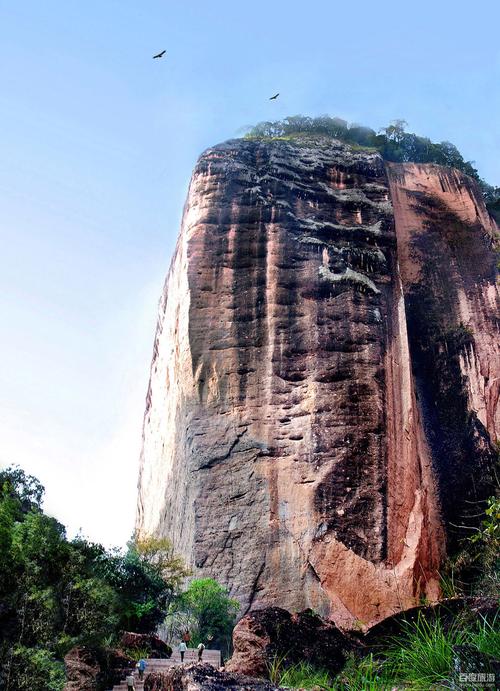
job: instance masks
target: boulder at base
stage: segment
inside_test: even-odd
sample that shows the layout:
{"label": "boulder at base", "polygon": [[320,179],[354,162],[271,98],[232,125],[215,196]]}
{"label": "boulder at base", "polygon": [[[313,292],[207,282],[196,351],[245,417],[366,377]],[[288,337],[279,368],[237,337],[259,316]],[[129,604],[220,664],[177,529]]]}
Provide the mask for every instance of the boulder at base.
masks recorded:
{"label": "boulder at base", "polygon": [[64,659],[67,678],[68,680],[63,691],[95,691],[97,679],[100,672],[100,665],[95,652],[88,648],[84,647],[77,647],[70,650]]}
{"label": "boulder at base", "polygon": [[127,650],[148,651],[148,656],[151,657],[163,659],[170,658],[172,654],[172,648],[157,636],[149,634],[144,634],[129,632],[124,632],[121,639],[121,647]]}
{"label": "boulder at base", "polygon": [[98,688],[98,684],[106,684],[110,687],[119,683],[126,670],[134,666],[134,661],[118,650],[97,648],[97,649],[82,646],[71,649],[64,658],[67,681],[63,691],[94,691]]}
{"label": "boulder at base", "polygon": [[292,614],[281,608],[271,607],[265,609],[253,611],[240,620],[233,631],[233,643],[234,653],[226,668],[229,671],[256,677],[268,677],[270,667],[277,658],[286,665],[290,665],[301,662],[308,662],[315,667],[324,669],[334,674],[342,669],[348,653],[353,651],[361,645],[345,635],[332,623],[324,621],[311,610],[306,610],[300,613]]}
{"label": "boulder at base", "polygon": [[266,681],[247,677],[239,674],[219,671],[208,663],[173,667],[162,673],[151,673],[146,676],[144,684],[144,691],[219,691],[226,689],[233,691],[277,691],[279,688]]}

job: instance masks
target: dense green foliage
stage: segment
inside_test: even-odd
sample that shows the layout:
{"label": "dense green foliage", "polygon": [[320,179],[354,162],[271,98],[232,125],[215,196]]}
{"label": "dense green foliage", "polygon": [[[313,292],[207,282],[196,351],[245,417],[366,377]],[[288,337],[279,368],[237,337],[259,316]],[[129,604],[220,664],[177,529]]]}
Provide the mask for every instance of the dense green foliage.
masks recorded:
{"label": "dense green foliage", "polygon": [[500,215],[500,188],[494,188],[481,179],[473,162],[465,160],[455,145],[447,141],[438,143],[406,131],[407,122],[399,118],[378,132],[370,128],[354,123],[349,123],[344,119],[325,115],[314,118],[300,115],[296,115],[277,121],[266,121],[259,123],[248,131],[246,137],[288,138],[306,134],[332,137],[359,147],[373,148],[379,152],[385,160],[399,162],[434,163],[459,169],[476,180],[480,186],[491,213]]}
{"label": "dense green foliage", "polygon": [[82,538],[68,541],[64,527],[42,511],[43,488],[37,480],[16,467],[0,472],[0,667],[0,687],[3,680],[6,691],[36,689],[40,677],[40,689],[60,689],[65,681],[61,658],[74,645],[98,646],[112,642],[122,629],[148,633],[155,630],[187,573],[181,561],[173,555],[169,541],[151,539],[132,542],[124,554],[117,550],[109,551]]}
{"label": "dense green foliage", "polygon": [[5,679],[5,688],[9,689],[37,691],[59,691],[63,688],[66,678],[63,663],[55,659],[54,655],[45,649],[29,648],[18,645],[13,648],[8,662],[7,673]]}
{"label": "dense green foliage", "polygon": [[221,649],[225,655],[229,651],[232,631],[239,608],[239,603],[235,600],[230,598],[227,590],[213,579],[205,578],[191,581],[186,591],[180,594],[171,604],[166,620],[166,626],[170,640],[180,639],[183,633],[189,631],[191,637],[190,644],[195,646],[199,643],[204,643],[206,647]]}

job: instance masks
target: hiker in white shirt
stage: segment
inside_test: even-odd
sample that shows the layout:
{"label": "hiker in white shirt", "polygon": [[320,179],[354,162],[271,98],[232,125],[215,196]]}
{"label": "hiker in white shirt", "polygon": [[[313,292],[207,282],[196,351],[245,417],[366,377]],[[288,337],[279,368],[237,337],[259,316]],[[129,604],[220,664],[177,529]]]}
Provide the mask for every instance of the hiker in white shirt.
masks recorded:
{"label": "hiker in white shirt", "polygon": [[181,658],[181,663],[185,662],[184,661],[184,656],[187,649],[186,643],[184,641],[180,641],[182,642],[179,645],[179,650]]}

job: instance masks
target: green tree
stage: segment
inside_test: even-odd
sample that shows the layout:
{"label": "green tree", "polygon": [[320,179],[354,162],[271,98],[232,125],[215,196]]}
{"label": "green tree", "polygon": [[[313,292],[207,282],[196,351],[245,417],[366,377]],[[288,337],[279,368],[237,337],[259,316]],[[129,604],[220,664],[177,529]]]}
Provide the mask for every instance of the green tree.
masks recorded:
{"label": "green tree", "polygon": [[239,604],[237,600],[230,598],[228,590],[211,578],[192,580],[186,591],[177,598],[170,609],[170,614],[182,613],[191,624],[191,641],[195,645],[201,642],[214,648],[220,648],[226,653],[230,647],[232,631],[239,608]]}
{"label": "green tree", "polygon": [[11,466],[0,471],[0,488],[4,496],[8,494],[19,502],[19,508],[25,513],[31,510],[36,509],[40,510],[42,505],[45,490],[43,486],[36,477],[25,473],[19,466]]}
{"label": "green tree", "polygon": [[20,503],[15,496],[11,495],[7,487],[0,485],[0,597],[12,589],[14,575],[13,571],[12,540],[13,530],[20,513]]}
{"label": "green tree", "polygon": [[174,556],[170,541],[153,538],[144,538],[131,541],[125,554],[116,551],[101,560],[100,571],[109,584],[113,587],[119,598],[119,625],[121,629],[145,633],[154,631],[158,625],[164,618],[170,603],[177,594],[182,581],[189,573],[182,560]]}
{"label": "green tree", "polygon": [[60,613],[58,593],[58,584],[60,580],[62,566],[68,558],[69,550],[63,526],[54,519],[45,515],[37,508],[25,514],[22,520],[16,522],[12,529],[11,555],[12,567],[16,580],[15,585],[7,596],[7,600],[16,614],[16,640],[20,644],[29,646],[33,645],[51,646],[56,638],[56,632],[60,623]]}
{"label": "green tree", "polygon": [[150,569],[161,577],[172,594],[175,594],[185,578],[190,575],[190,571],[186,567],[183,560],[174,553],[172,542],[167,538],[159,538],[152,536],[134,538],[136,539],[129,545],[129,550],[137,555],[143,564],[147,564]]}
{"label": "green tree", "polygon": [[71,544],[69,557],[61,573],[60,596],[60,604],[62,611],[62,622],[58,642],[58,648],[63,655],[71,646],[80,643],[88,645],[99,645],[103,640],[112,638],[118,629],[119,622],[120,600],[117,593],[100,573],[97,561],[105,558],[106,552],[80,538]]}
{"label": "green tree", "polygon": [[406,128],[408,124],[404,119],[395,119],[386,127],[382,129],[382,130],[387,138],[399,144],[403,139],[405,132]]}
{"label": "green tree", "polygon": [[164,617],[170,603],[177,594],[184,577],[188,574],[182,561],[174,553],[169,540],[149,538],[133,541],[125,552],[107,549],[80,537],[68,542],[64,527],[42,510],[43,488],[37,479],[24,473],[20,468],[9,468],[0,472],[0,689],[58,691],[64,683],[62,658],[73,645],[100,646],[117,637],[123,629],[141,632],[152,632]]}

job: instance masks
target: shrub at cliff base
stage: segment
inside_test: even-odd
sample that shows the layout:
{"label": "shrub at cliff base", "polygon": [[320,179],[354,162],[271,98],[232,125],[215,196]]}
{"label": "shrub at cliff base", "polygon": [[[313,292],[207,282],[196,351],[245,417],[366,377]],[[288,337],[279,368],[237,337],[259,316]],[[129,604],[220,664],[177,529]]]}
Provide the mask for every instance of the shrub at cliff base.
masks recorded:
{"label": "shrub at cliff base", "polygon": [[[285,668],[277,659],[270,669],[270,680],[279,687],[307,689],[330,689],[334,691],[378,691],[382,689],[405,688],[427,690],[433,688],[461,688],[453,685],[460,680],[459,673],[471,673],[474,677],[490,681],[490,688],[495,688],[491,681],[500,679],[500,632],[495,620],[491,623],[481,618],[475,626],[464,628],[457,623],[448,630],[439,619],[430,621],[421,615],[416,621],[403,623],[401,633],[393,639],[387,648],[366,654],[361,658],[355,654],[350,655],[342,671],[335,677],[325,671],[303,662]],[[480,685],[467,688],[479,689],[487,687]]]}
{"label": "shrub at cliff base", "polygon": [[192,580],[186,591],[180,594],[171,604],[165,622],[165,627],[171,640],[179,640],[185,631],[190,631],[190,646],[196,646],[201,643],[210,648],[221,649],[225,655],[229,651],[232,632],[236,616],[239,609],[239,603],[229,597],[228,590],[211,578]]}

